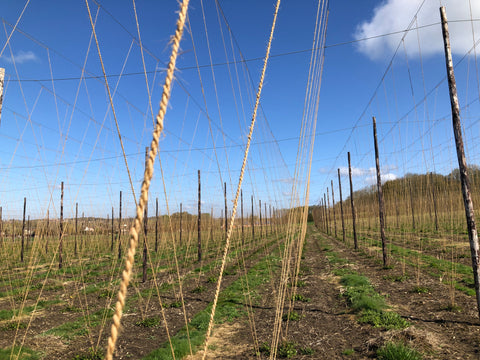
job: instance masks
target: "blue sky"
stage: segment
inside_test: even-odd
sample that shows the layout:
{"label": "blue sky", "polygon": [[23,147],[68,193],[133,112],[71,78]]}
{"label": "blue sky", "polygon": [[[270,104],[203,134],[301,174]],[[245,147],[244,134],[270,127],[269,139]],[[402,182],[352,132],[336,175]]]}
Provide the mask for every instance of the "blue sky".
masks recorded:
{"label": "blue sky", "polygon": [[[0,66],[6,68],[5,96],[0,128],[1,207],[6,218],[21,216],[22,197],[27,197],[28,212],[33,217],[44,217],[48,208],[53,217],[58,215],[59,184],[65,180],[66,217],[73,216],[76,202],[86,215],[105,216],[118,206],[118,191],[124,192],[124,207],[132,216],[134,206],[127,173],[101,70],[85,3],[31,0],[8,44],[7,39],[26,2],[3,0],[0,5],[2,17]],[[334,179],[337,194],[336,169],[347,166],[347,151],[351,151],[355,189],[372,184],[373,153],[371,115],[377,119],[384,179],[392,179],[408,172],[435,171],[448,174],[456,164],[451,128],[437,0],[337,2],[330,2],[324,65],[311,175],[310,204],[316,203]],[[177,211],[180,201],[186,211],[196,212],[197,168],[202,170],[203,210],[219,215],[222,207],[222,181],[226,182],[229,201],[235,191],[262,60],[227,65],[223,63],[247,59],[263,59],[273,16],[274,1],[224,1],[219,8],[211,1],[198,1],[191,1],[188,28],[184,36],[173,93],[165,122],[165,132],[161,142],[161,156],[167,197],[171,213]],[[313,36],[318,2],[303,1],[282,1],[272,47],[272,56],[269,63],[244,186],[244,200],[250,209],[250,195],[277,208],[288,207],[296,162],[310,57]],[[132,37],[138,38],[132,2],[99,1],[100,8],[93,1],[89,3],[93,18],[98,14],[96,29],[110,87],[114,96],[114,105],[135,190],[139,191],[143,170],[144,152],[151,139],[152,120],[140,49]],[[157,113],[165,66],[170,53],[169,39],[175,28],[177,1],[150,2],[137,0],[136,5],[153,113]],[[477,154],[479,109],[478,61],[475,48],[456,68],[460,99],[462,110],[469,163],[479,163]],[[458,62],[480,38],[480,4],[467,0],[444,0],[451,25],[454,62]],[[150,198],[159,197],[161,214],[167,211],[160,168],[157,161]],[[299,177],[299,194],[303,196],[306,176],[304,171]],[[402,39],[404,33],[375,37],[404,30],[416,27]],[[344,176],[343,193],[348,193]],[[149,214],[155,209],[151,200]]]}

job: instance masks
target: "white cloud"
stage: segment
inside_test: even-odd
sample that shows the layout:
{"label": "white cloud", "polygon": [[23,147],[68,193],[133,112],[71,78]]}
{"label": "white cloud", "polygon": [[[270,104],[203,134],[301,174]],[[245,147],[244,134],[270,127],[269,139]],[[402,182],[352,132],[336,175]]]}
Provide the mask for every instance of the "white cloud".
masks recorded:
{"label": "white cloud", "polygon": [[12,56],[2,56],[1,59],[9,63],[13,63],[14,61],[18,64],[22,64],[29,61],[38,61],[38,58],[33,51],[24,51],[20,50],[18,53]]}
{"label": "white cloud", "polygon": [[[356,40],[407,29],[413,20],[412,28],[428,25],[440,22],[439,1],[425,1],[417,16],[416,22],[413,18],[423,0],[386,0],[374,9],[372,18],[359,24],[354,35]],[[462,55],[469,51],[473,46],[472,23],[468,21],[454,22],[456,20],[480,19],[480,0],[444,0],[449,23],[449,28],[452,51],[457,54]],[[441,26],[438,24],[417,30],[410,31],[405,38],[405,47],[409,56],[419,56],[419,40],[422,56],[443,53],[443,44]],[[376,60],[391,56],[397,47],[403,35],[399,34],[381,37],[359,42],[357,46],[359,50],[370,58]],[[473,24],[476,42],[480,39],[480,22],[475,20]],[[471,15],[469,5],[471,3]]]}

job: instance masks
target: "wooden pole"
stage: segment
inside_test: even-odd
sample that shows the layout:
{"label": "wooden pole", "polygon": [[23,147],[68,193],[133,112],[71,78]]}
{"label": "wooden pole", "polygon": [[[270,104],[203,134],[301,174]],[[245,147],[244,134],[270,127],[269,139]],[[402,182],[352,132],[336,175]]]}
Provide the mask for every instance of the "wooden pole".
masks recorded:
{"label": "wooden pole", "polygon": [[0,207],[0,245],[4,244],[3,243],[3,222],[2,215],[3,209],[4,208]]}
{"label": "wooden pole", "polygon": [[225,217],[225,240],[227,239],[228,225],[227,205],[226,185],[226,182],[224,182],[224,195],[225,209],[224,213]]}
{"label": "wooden pole", "polygon": [[327,186],[327,193],[326,191],[327,199],[327,214],[328,218],[329,226],[331,225],[330,210],[330,202],[328,188]]}
{"label": "wooden pole", "polygon": [[[143,260],[142,267],[143,271],[142,276],[142,282],[145,283],[147,279],[147,246],[148,224],[148,199],[145,204],[144,213],[144,231],[143,252]],[[148,150],[149,150],[148,145],[145,149],[145,168],[147,168]]]}
{"label": "wooden pole", "polygon": [[430,173],[431,182],[432,194],[434,210],[434,216],[435,226],[435,230],[438,231],[438,223],[437,206],[437,202],[435,189],[435,185],[434,180],[433,173]]}
{"label": "wooden pole", "polygon": [[63,247],[63,207],[64,187],[64,183],[62,180],[61,185],[61,194],[60,215],[60,224],[59,245],[59,268],[60,270],[63,266],[63,253],[62,255]]}
{"label": "wooden pole", "polygon": [[460,177],[466,217],[472,260],[472,265],[475,287],[478,313],[480,318],[480,280],[479,253],[480,249],[475,220],[473,204],[470,191],[470,184],[467,169],[467,165],[464,150],[460,119],[460,112],[456,87],[456,83],[454,74],[453,63],[451,54],[448,27],[445,8],[441,6],[440,10],[442,22],[442,30],[444,42],[446,63],[452,114],[452,121],[460,173]]}
{"label": "wooden pole", "polygon": [[0,125],[1,123],[1,118],[2,108],[3,98],[4,80],[5,70],[4,68],[0,68]]}
{"label": "wooden pole", "polygon": [[251,218],[252,236],[252,242],[255,238],[254,223],[254,206],[253,195],[251,195]]}
{"label": "wooden pole", "polygon": [[114,244],[114,208],[112,205],[111,227],[111,251],[113,254]]}
{"label": "wooden pole", "polygon": [[21,262],[24,262],[24,242],[25,224],[26,205],[26,197],[24,197],[23,216],[22,226],[21,241],[21,254],[20,259],[21,257]]}
{"label": "wooden pole", "polygon": [[75,225],[74,242],[74,255],[77,256],[77,231],[78,213],[78,203],[76,203],[75,221]]}
{"label": "wooden pole", "polygon": [[352,214],[352,222],[354,241],[354,249],[358,249],[357,235],[356,232],[356,215],[354,202],[353,193],[352,175],[351,164],[350,152],[348,152],[348,159],[349,173],[350,193],[351,206]]}
{"label": "wooden pole", "polygon": [[[326,195],[324,192],[324,205],[325,221],[327,233],[328,234],[330,233],[329,224],[328,210],[327,206]],[[328,193],[328,189],[327,187],[327,191]]]}
{"label": "wooden pole", "polygon": [[412,227],[414,231],[416,227],[415,224],[415,217],[414,206],[412,190],[411,181],[409,183],[409,187],[410,203],[411,207],[412,223]]}
{"label": "wooden pole", "polygon": [[333,180],[331,180],[331,184],[332,200],[333,215],[334,223],[334,230],[335,238],[337,238],[337,228],[336,221],[335,204],[334,192],[333,185]]}
{"label": "wooden pole", "polygon": [[259,218],[260,234],[260,239],[262,238],[263,234],[262,217],[262,211],[261,200],[259,200]]}
{"label": "wooden pole", "polygon": [[155,231],[155,251],[157,254],[158,250],[158,220],[159,222],[158,215],[158,196],[156,199],[156,212]]}
{"label": "wooden pole", "polygon": [[340,202],[341,219],[342,225],[342,237],[344,242],[346,241],[345,226],[344,222],[343,203],[342,194],[341,179],[340,174],[340,170],[339,168],[337,169],[338,175],[339,192]]}
{"label": "wooden pole", "polygon": [[243,191],[241,188],[241,194],[240,192],[241,198],[241,231],[242,241],[242,245],[243,247],[245,243],[244,232],[244,221],[243,204]]}
{"label": "wooden pole", "polygon": [[179,227],[179,241],[180,247],[182,244],[182,203],[180,203],[180,210]]}
{"label": "wooden pole", "polygon": [[46,233],[46,237],[45,250],[46,254],[48,254],[48,249],[49,233],[49,209],[47,209],[47,221],[45,233]]}
{"label": "wooden pole", "polygon": [[268,224],[267,219],[268,221],[267,211],[267,207],[265,202],[264,204],[264,212],[265,210],[264,216],[265,220],[264,218],[265,224],[265,237],[269,236],[268,235]]}
{"label": "wooden pole", "polygon": [[376,122],[376,118],[373,116],[373,132],[374,138],[375,158],[376,164],[377,186],[378,199],[379,207],[379,211],[380,231],[382,244],[383,266],[386,267],[388,259],[387,259],[386,236],[385,237],[384,208],[384,201],[382,185],[381,181],[381,177],[379,161],[379,154],[377,138]]}
{"label": "wooden pole", "polygon": [[142,283],[146,282],[147,278],[147,245],[148,225],[148,203],[145,204],[144,213],[144,231],[143,252],[143,259],[142,268],[143,272],[142,277]]}
{"label": "wooden pole", "polygon": [[120,191],[119,196],[119,218],[118,237],[118,260],[120,260],[122,255],[121,239],[122,229],[122,191]]}
{"label": "wooden pole", "polygon": [[270,226],[271,234],[273,234],[273,222],[272,211],[272,207],[273,206],[269,205],[269,210]]}
{"label": "wooden pole", "polygon": [[198,170],[198,262],[201,262],[202,256],[201,234],[201,179],[200,170]]}

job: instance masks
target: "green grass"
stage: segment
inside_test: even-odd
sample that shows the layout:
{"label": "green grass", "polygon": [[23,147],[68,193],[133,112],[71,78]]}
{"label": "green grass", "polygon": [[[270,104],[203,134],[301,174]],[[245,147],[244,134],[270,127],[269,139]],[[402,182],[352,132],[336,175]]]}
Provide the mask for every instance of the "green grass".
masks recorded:
{"label": "green grass", "polygon": [[351,355],[355,353],[355,350],[353,349],[346,349],[342,351],[342,354],[346,356],[347,356]]}
{"label": "green grass", "polygon": [[[203,344],[210,319],[212,304],[209,304],[205,309],[197,313],[191,320],[188,326],[189,334],[188,339],[186,327],[182,328],[176,335],[171,338],[173,349],[174,347],[175,358],[181,358],[190,353],[189,338],[191,346],[194,352]],[[227,321],[232,321],[246,314],[244,309],[245,293],[245,280],[242,276],[231,284],[220,293],[215,314],[215,323],[218,324]],[[261,260],[258,264],[254,266],[248,271],[247,276],[250,291],[268,282],[270,278],[269,262],[274,264],[279,263],[279,258],[272,255],[269,255]],[[170,344],[167,342],[143,358],[146,360],[167,359],[173,359]]]}
{"label": "green grass", "polygon": [[161,323],[161,319],[158,317],[149,317],[135,323],[136,326],[143,327],[159,327],[157,326]]}
{"label": "green grass", "polygon": [[40,353],[25,347],[20,348],[20,347],[15,346],[13,349],[13,357],[11,357],[12,352],[12,348],[11,347],[3,349],[0,349],[0,360],[9,360],[13,358],[14,359],[25,360],[40,360],[42,356],[41,355]]}
{"label": "green grass", "polygon": [[347,300],[348,305],[356,312],[360,314],[358,320],[361,323],[366,323],[378,328],[382,328],[387,330],[392,329],[404,329],[411,325],[397,313],[390,311],[385,311],[388,307],[383,297],[376,292],[366,277],[356,274],[347,274],[342,277],[340,282],[345,288],[343,295]]}
{"label": "green grass", "polygon": [[419,352],[401,343],[388,342],[383,346],[377,350],[377,355],[378,359],[383,360],[421,360],[422,356]]}
{"label": "green grass", "polygon": [[375,327],[380,328],[387,330],[396,329],[404,329],[411,325],[410,323],[404,319],[398,314],[394,312],[382,311],[380,312],[376,311],[368,310],[361,313],[359,320],[360,323],[366,323],[370,324]]}
{"label": "green grass", "polygon": [[288,313],[283,315],[282,319],[285,321],[289,320],[290,321],[299,321],[303,316],[299,314],[295,311],[292,311]]}
{"label": "green grass", "polygon": [[104,308],[93,313],[91,313],[87,321],[86,317],[83,316],[76,320],[70,322],[66,322],[57,327],[53,328],[42,333],[44,335],[53,335],[58,336],[64,340],[71,340],[77,336],[85,335],[89,332],[89,328],[93,328],[99,325],[104,317],[111,318],[113,315],[113,309],[108,309],[105,314]]}

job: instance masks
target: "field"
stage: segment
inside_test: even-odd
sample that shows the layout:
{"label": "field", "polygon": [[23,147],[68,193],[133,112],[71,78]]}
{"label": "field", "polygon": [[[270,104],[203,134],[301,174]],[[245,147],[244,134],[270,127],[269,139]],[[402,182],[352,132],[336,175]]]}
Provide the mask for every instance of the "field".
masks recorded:
{"label": "field", "polygon": [[[391,218],[387,227],[389,267],[382,267],[377,217],[358,217],[357,223],[358,250],[354,250],[351,221],[346,221],[346,241],[343,242],[340,215],[336,212],[336,236],[331,216],[328,233],[318,218],[308,223],[301,253],[297,247],[300,243],[288,241],[288,232],[302,233],[300,223],[295,230],[282,218],[265,219],[262,227],[256,217],[253,240],[250,226],[236,227],[223,277],[207,358],[269,358],[272,353],[272,331],[277,323],[278,299],[282,299],[281,338],[275,351],[278,358],[381,358],[382,351],[411,352],[415,358],[433,359],[476,358],[479,350],[479,328],[467,238],[459,216],[458,227],[451,227],[451,222],[441,221],[439,230],[433,229],[428,216],[418,216],[415,230],[407,213],[399,217],[399,228]],[[2,243],[2,281],[0,285],[0,322],[2,358],[18,355],[23,359],[101,359],[104,355],[103,345],[107,339],[123,260],[118,260],[118,230],[112,238],[106,224],[103,235],[86,234],[65,236],[63,240],[63,267],[58,269],[58,236],[44,235],[26,240],[25,263],[19,261],[20,237],[5,238]],[[180,244],[179,214],[175,214],[171,232],[155,232],[155,226],[165,227],[166,218],[149,218],[147,278],[143,283],[142,251],[137,252],[134,274],[126,305],[116,356],[126,359],[163,359],[174,358],[200,359],[221,264],[220,257],[225,238],[222,218],[207,222],[202,232],[204,243],[202,260],[198,263],[196,219],[184,214],[183,240]],[[281,275],[289,243],[291,264],[287,277]],[[285,295],[279,296],[280,283],[286,279]],[[362,192],[354,194],[361,200]],[[44,251],[48,240],[49,252]],[[75,256],[75,237],[78,248]]]}

